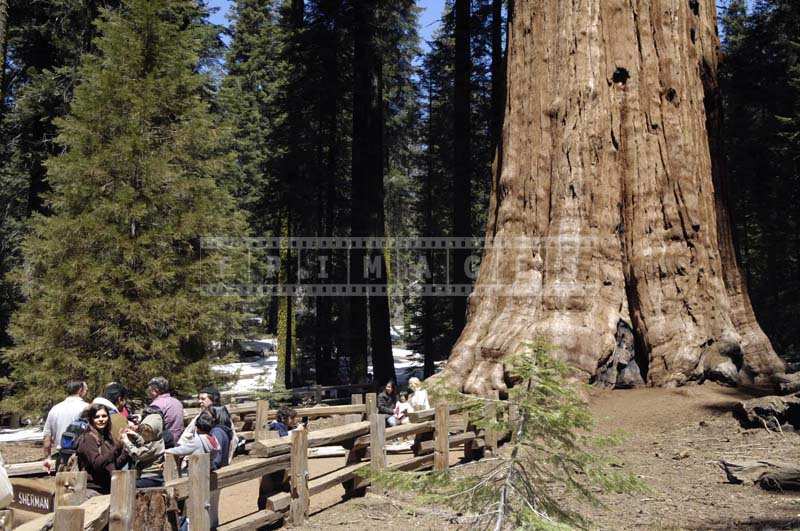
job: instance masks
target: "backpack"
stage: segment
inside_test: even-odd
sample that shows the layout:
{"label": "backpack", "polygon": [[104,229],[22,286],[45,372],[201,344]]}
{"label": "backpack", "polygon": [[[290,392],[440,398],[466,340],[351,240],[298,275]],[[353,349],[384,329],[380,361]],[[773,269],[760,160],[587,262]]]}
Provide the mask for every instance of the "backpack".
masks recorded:
{"label": "backpack", "polygon": [[59,444],[61,453],[73,455],[77,449],[79,437],[89,429],[89,422],[83,419],[78,419],[72,422],[71,422],[62,435]]}
{"label": "backpack", "polygon": [[80,437],[89,430],[89,422],[83,419],[76,419],[68,426],[62,435],[59,442],[59,448],[56,459],[56,471],[58,472],[73,469],[77,466],[76,455]]}
{"label": "backpack", "polygon": [[143,409],[142,416],[142,420],[148,416],[154,414],[160,415],[162,420],[162,436],[166,450],[167,449],[175,447],[175,442],[174,437],[171,431],[167,429],[165,417],[163,411],[158,406],[148,405]]}

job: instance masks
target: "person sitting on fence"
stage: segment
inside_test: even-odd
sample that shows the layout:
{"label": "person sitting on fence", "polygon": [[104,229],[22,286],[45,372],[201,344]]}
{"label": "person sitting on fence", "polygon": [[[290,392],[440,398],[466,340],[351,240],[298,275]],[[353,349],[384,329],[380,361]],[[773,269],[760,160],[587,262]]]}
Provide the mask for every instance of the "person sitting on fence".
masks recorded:
{"label": "person sitting on fence", "polygon": [[165,419],[165,429],[171,432],[173,441],[177,441],[180,437],[184,429],[184,415],[182,402],[171,396],[168,380],[162,377],[155,377],[150,380],[147,387],[147,393],[152,402],[151,405],[157,407],[163,412]]}
{"label": "person sitting on fence", "polygon": [[[244,446],[244,440],[239,438],[236,433],[231,416],[227,408],[221,404],[221,396],[219,391],[211,385],[202,389],[198,394],[198,399],[201,408],[201,412],[208,411],[212,413],[217,423],[225,433],[229,442],[228,447],[226,464],[231,461],[239,446]],[[196,416],[186,427],[180,437],[177,444],[184,444],[191,438],[195,436],[195,428]]]}
{"label": "person sitting on fence", "polygon": [[128,392],[127,389],[118,383],[110,383],[104,390],[102,395],[95,398],[91,404],[101,404],[105,406],[109,413],[110,417],[110,425],[111,435],[115,442],[121,442],[120,437],[121,431],[129,427],[127,417],[121,413],[125,410]]}
{"label": "person sitting on fence", "polygon": [[[216,420],[211,411],[202,411],[195,420],[195,435],[183,443],[173,448],[167,449],[165,453],[180,456],[185,456],[206,453],[210,453],[211,470],[216,470],[227,463],[227,454],[217,437],[221,437],[220,430],[216,429]],[[211,495],[209,511],[211,519],[211,528],[216,529],[218,520],[218,513],[219,491],[215,491]],[[223,441],[226,445],[229,441]]]}
{"label": "person sitting on fence", "polygon": [[88,406],[84,399],[88,392],[88,388],[85,382],[76,380],[67,383],[67,397],[49,410],[45,423],[43,434],[43,443],[45,458],[43,465],[48,472],[55,468],[59,449],[62,436],[73,421],[77,420]]}
{"label": "person sitting on fence", "polygon": [[398,402],[396,403],[393,415],[398,421],[399,424],[407,424],[411,422],[408,416],[409,412],[413,411],[409,402],[408,401],[408,392],[400,392],[398,396]]}
{"label": "person sitting on fence", "polygon": [[413,411],[417,412],[425,410],[431,409],[427,391],[422,386],[422,384],[419,378],[413,377],[409,379],[409,386],[413,392],[410,398],[409,402]]}
{"label": "person sitting on fence", "polygon": [[196,435],[188,440],[183,444],[165,450],[165,453],[180,456],[185,456],[206,453],[210,453],[212,462],[213,463],[215,455],[220,452],[220,445],[216,438],[211,434],[215,422],[211,413],[207,411],[203,411],[197,418],[195,422]]}
{"label": "person sitting on fence", "polygon": [[286,406],[282,406],[276,413],[276,419],[269,424],[269,430],[276,431],[280,437],[285,437],[289,435],[289,431],[295,428],[297,424],[297,413],[292,409]]}
{"label": "person sitting on fence", "polygon": [[[274,472],[261,477],[257,505],[260,511],[266,509],[268,497],[276,493],[289,491],[289,478],[286,470]],[[279,437],[285,437],[289,436],[289,432],[297,426],[297,415],[296,411],[286,406],[281,406],[276,413],[276,419],[269,424],[269,430],[278,432]]]}
{"label": "person sitting on fence", "polygon": [[163,418],[159,412],[151,412],[142,419],[135,429],[126,428],[121,431],[121,439],[134,467],[140,475],[136,483],[137,488],[155,487],[163,485],[163,478],[160,472],[161,465],[165,451],[165,445],[163,437]]}
{"label": "person sitting on fence", "polygon": [[220,451],[212,458],[212,471],[228,465],[231,458],[231,445],[233,434],[231,418],[227,410],[224,406],[212,406],[209,411],[213,419],[213,426],[209,433],[217,440],[220,446]]}
{"label": "person sitting on fence", "polygon": [[111,436],[110,429],[110,417],[108,409],[103,404],[93,404],[81,414],[81,418],[89,424],[86,429],[77,440],[77,448],[76,455],[79,469],[87,472],[87,488],[95,493],[108,494],[110,490],[112,471],[121,469],[127,462],[128,456],[121,444],[115,443]]}
{"label": "person sitting on fence", "polygon": [[394,412],[397,401],[397,395],[396,386],[394,382],[390,380],[386,383],[383,391],[377,396],[377,407],[378,413],[387,415],[386,422],[388,426],[396,426],[400,421],[394,416]]}

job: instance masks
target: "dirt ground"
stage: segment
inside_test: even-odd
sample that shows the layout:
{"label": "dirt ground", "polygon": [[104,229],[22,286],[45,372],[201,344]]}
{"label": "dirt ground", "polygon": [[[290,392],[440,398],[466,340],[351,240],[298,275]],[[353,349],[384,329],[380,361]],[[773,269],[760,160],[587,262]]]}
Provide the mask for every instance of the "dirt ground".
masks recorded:
{"label": "dirt ground", "polygon": [[[759,429],[743,430],[730,412],[739,400],[751,397],[741,391],[710,384],[676,389],[642,389],[622,391],[591,390],[589,400],[597,423],[596,432],[603,434],[623,432],[624,441],[617,451],[616,463],[642,479],[650,489],[646,494],[602,495],[604,507],[578,507],[600,529],[699,529],[800,529],[800,494],[766,492],[754,486],[729,484],[716,462],[722,458],[766,458],[799,463],[800,459],[800,434],[789,432],[782,434]],[[342,487],[335,487],[312,498],[310,519],[300,529],[375,529],[388,530],[464,528],[456,516],[441,508],[421,506],[406,494],[373,492],[362,498],[341,502]],[[254,480],[222,490],[219,521],[223,523],[255,511],[259,481]],[[28,460],[39,455],[40,449],[4,445],[2,452],[9,462]],[[311,478],[343,466],[344,458],[310,459]],[[488,464],[458,465],[462,452],[452,451],[450,465],[459,466],[459,473],[480,473]],[[389,463],[410,458],[408,454],[389,455]],[[573,499],[565,498],[566,503],[578,508]]]}
{"label": "dirt ground", "polygon": [[[766,492],[755,486],[729,484],[716,463],[721,458],[767,458],[800,463],[800,435],[795,433],[771,433],[761,429],[744,431],[730,413],[735,402],[751,397],[740,391],[708,383],[679,389],[646,389],[607,391],[591,390],[590,403],[597,422],[597,432],[603,434],[624,432],[625,439],[618,452],[618,464],[645,481],[651,491],[643,494],[603,495],[604,508],[580,507],[599,529],[692,529],[741,529],[756,530],[800,528],[800,494]],[[303,529],[375,529],[388,530],[460,528],[459,522],[440,509],[420,506],[406,496],[391,493],[387,496],[371,494],[364,498],[337,503],[341,489],[333,489],[313,499],[310,519]],[[459,454],[452,452],[451,463],[457,463]],[[467,467],[480,474],[480,464]]]}

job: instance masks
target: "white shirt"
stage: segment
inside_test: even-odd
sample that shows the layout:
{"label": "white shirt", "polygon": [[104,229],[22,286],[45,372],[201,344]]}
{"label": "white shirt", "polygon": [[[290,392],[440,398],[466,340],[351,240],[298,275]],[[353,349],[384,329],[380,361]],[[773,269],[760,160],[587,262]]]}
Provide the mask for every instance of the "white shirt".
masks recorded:
{"label": "white shirt", "polygon": [[427,390],[423,389],[418,389],[413,393],[409,399],[409,402],[414,412],[417,412],[425,410],[431,409],[429,402]]}
{"label": "white shirt", "polygon": [[72,422],[79,418],[81,414],[88,405],[81,397],[74,395],[69,397],[54,406],[48,413],[43,432],[44,437],[50,436],[54,447],[58,447],[63,433]]}

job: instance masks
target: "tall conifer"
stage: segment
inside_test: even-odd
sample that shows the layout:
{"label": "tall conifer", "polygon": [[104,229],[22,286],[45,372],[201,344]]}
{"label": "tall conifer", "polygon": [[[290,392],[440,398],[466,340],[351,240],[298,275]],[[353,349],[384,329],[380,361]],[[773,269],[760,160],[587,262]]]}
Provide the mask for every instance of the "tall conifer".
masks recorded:
{"label": "tall conifer", "polygon": [[63,381],[74,378],[87,378],[93,391],[114,379],[140,391],[151,376],[166,375],[178,390],[189,390],[209,378],[208,347],[235,327],[236,313],[231,310],[231,300],[205,295],[201,286],[217,281],[221,272],[237,272],[237,257],[201,247],[202,236],[243,236],[245,225],[230,196],[217,182],[227,171],[231,158],[223,151],[224,131],[216,127],[201,96],[206,77],[197,71],[204,33],[194,17],[198,4],[191,0],[127,0],[118,10],[101,12],[95,52],[84,56],[78,84],[68,117],[57,122],[63,153],[47,161],[49,193],[46,197],[53,216],[34,218],[31,232],[23,244],[25,268],[16,272],[27,300],[13,318],[12,333],[17,345],[3,355],[12,368],[16,391],[4,406],[28,409],[42,405],[60,395]]}

